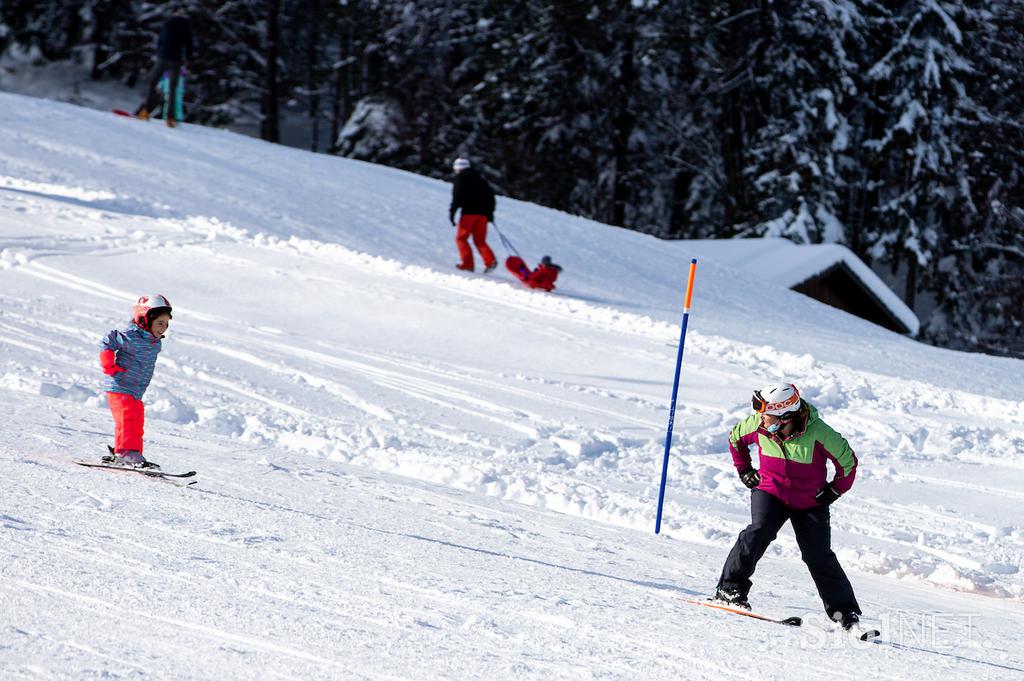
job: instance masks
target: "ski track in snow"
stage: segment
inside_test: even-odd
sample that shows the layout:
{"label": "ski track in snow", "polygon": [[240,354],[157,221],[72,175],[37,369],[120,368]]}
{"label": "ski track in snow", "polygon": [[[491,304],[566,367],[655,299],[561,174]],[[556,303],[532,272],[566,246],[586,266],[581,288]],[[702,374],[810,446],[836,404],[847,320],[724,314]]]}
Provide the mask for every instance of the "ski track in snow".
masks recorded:
{"label": "ski track in snow", "polygon": [[[246,669],[261,669],[260,678],[749,678],[752,667],[698,641],[711,619],[672,600],[708,591],[749,509],[724,442],[730,426],[745,415],[750,386],[785,376],[850,440],[862,463],[855,490],[834,508],[836,549],[873,617],[894,617],[913,607],[979,615],[996,624],[970,645],[832,645],[829,655],[856,661],[857,674],[887,677],[895,654],[900,678],[930,678],[951,666],[982,679],[1024,672],[1018,632],[999,624],[1018,616],[1024,596],[1024,528],[1007,508],[1024,497],[1024,404],[1013,391],[1021,364],[922,347],[785,292],[825,330],[797,321],[793,340],[738,331],[750,293],[741,277],[703,265],[687,345],[662,538],[651,537],[678,323],[676,276],[630,292],[617,267],[571,262],[555,296],[518,289],[499,272],[485,279],[438,270],[451,256],[450,232],[418,232],[409,221],[446,205],[447,185],[374,166],[315,157],[189,126],[177,132],[104,121],[107,142],[128,134],[137,146],[181,143],[193,159],[180,178],[123,183],[142,167],[112,151],[43,139],[18,124],[0,133],[0,398],[10,415],[0,451],[7,503],[0,505],[0,535],[6,560],[0,598],[0,674],[5,678],[247,678]],[[196,468],[201,482],[188,490],[72,466],[68,459],[101,450],[111,431],[95,360],[101,334],[123,323],[134,297],[154,287],[175,302],[175,317],[147,397],[147,444],[167,469]],[[808,657],[810,633],[765,641],[762,625],[730,622],[729,636],[754,647],[764,678],[815,677],[824,658]],[[798,574],[762,594],[775,608],[812,608],[815,600],[790,532],[785,529],[758,572]],[[264,178],[228,151],[287,168],[329,163],[345,177],[330,189],[285,183],[288,198],[260,199]],[[592,242],[604,227],[516,202],[502,201],[502,227],[530,238],[557,224]],[[646,249],[646,237],[609,231],[604,258],[622,248],[617,238]],[[44,614],[36,631],[13,623],[35,611],[68,615],[56,629]],[[188,666],[196,650],[213,656],[216,675]],[[402,199],[378,212],[381,193]],[[321,225],[340,215],[333,239]],[[844,328],[851,349],[831,339]],[[194,199],[173,205],[175,190]],[[382,644],[393,663],[379,665]]]}

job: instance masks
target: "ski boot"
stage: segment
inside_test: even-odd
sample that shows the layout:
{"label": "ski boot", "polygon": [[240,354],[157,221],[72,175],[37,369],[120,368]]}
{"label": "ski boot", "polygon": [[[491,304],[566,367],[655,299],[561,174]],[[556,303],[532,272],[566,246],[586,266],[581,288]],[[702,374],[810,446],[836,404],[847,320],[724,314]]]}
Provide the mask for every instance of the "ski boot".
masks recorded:
{"label": "ski boot", "polygon": [[733,589],[717,587],[714,597],[710,599],[711,601],[744,609],[750,611],[751,607],[747,599],[747,595]]}
{"label": "ski boot", "polygon": [[159,469],[159,465],[150,462],[145,459],[140,451],[132,450],[126,450],[116,451],[108,445],[109,455],[102,458],[103,461],[119,466],[134,468]]}
{"label": "ski boot", "polygon": [[859,615],[853,611],[847,611],[843,612],[837,611],[832,614],[832,619],[840,625],[842,629],[849,631],[858,625],[860,621]]}

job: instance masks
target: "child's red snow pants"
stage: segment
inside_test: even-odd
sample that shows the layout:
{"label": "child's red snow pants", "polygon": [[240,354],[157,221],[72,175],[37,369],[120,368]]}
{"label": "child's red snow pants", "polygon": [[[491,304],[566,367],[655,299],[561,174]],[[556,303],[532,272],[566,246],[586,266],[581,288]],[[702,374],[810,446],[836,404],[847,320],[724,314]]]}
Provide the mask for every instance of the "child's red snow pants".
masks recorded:
{"label": "child's red snow pants", "polygon": [[130,451],[143,452],[144,410],[143,402],[128,394],[108,392],[107,397],[115,425],[115,437],[114,448],[115,452]]}

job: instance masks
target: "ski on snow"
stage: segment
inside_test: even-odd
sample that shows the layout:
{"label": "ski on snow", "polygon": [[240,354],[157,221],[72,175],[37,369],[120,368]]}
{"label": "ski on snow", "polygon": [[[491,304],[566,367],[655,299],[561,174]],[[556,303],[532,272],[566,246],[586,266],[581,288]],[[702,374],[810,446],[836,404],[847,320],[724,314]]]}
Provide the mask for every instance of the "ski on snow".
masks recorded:
{"label": "ski on snow", "polygon": [[159,466],[153,465],[149,467],[136,467],[117,464],[112,462],[114,451],[108,444],[108,448],[111,458],[105,457],[100,462],[73,460],[75,464],[86,467],[138,473],[147,477],[163,479],[181,486],[194,485],[196,481],[183,482],[178,479],[196,477],[196,471],[190,471],[183,473],[170,473],[160,470]]}
{"label": "ski on snow", "polygon": [[877,629],[871,628],[864,628],[859,626],[845,631],[847,634],[861,641],[870,641],[881,636],[881,632]]}
{"label": "ski on snow", "polygon": [[[687,604],[701,606],[766,622],[794,627],[799,627],[803,625],[803,618],[796,616],[779,619],[710,600],[700,601],[689,599],[683,599]],[[834,623],[835,629],[861,641],[869,641],[881,636],[881,632],[877,629],[858,626],[845,631],[840,628],[838,623]]]}
{"label": "ski on snow", "polygon": [[150,477],[175,478],[188,478],[197,475],[196,471],[190,471],[183,473],[169,473],[153,468],[139,468],[128,466],[109,463],[74,460],[77,465],[88,467],[133,472],[141,474]]}
{"label": "ski on snow", "polygon": [[778,619],[756,613],[750,611],[711,601],[700,601],[688,599],[683,599],[686,603],[710,608],[755,619],[782,625],[798,627],[802,625],[802,618],[798,617],[790,617]]}

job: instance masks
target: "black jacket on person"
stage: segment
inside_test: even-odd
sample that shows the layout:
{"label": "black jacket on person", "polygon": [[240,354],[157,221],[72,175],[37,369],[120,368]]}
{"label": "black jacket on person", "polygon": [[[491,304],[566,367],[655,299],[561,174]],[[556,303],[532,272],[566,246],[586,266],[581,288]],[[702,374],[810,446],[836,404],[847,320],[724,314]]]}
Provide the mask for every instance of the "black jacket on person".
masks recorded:
{"label": "black jacket on person", "polygon": [[489,184],[474,168],[470,167],[459,172],[454,179],[452,198],[450,209],[450,220],[454,222],[455,212],[461,208],[463,215],[484,215],[493,223],[495,206],[495,196]]}
{"label": "black jacket on person", "polygon": [[173,16],[163,24],[159,35],[157,51],[157,58],[161,60],[180,62],[191,60],[193,48],[192,33],[189,19],[183,16]]}

